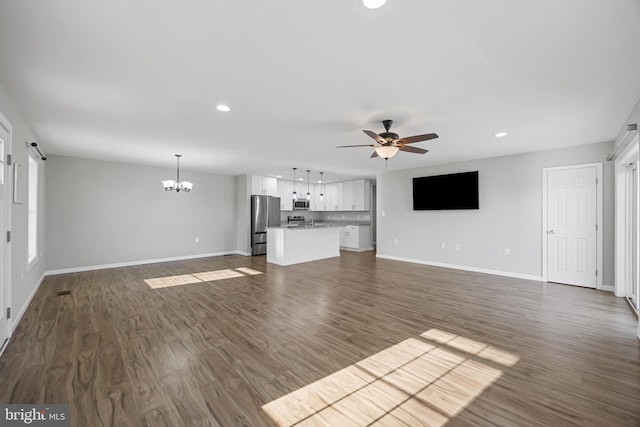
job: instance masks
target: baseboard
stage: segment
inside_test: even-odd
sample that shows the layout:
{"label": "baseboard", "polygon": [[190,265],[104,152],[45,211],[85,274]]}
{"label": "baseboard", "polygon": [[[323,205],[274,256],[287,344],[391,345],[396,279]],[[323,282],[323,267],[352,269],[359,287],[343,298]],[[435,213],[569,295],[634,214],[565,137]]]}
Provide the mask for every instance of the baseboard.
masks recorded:
{"label": "baseboard", "polygon": [[433,266],[453,269],[467,271],[510,277],[521,279],[537,281],[543,281],[542,276],[529,275],[511,272],[473,267],[467,266],[450,264],[431,261],[406,258],[386,255],[377,254],[376,257],[380,258],[413,263]]}
{"label": "baseboard", "polygon": [[89,271],[105,269],[140,265],[184,260],[219,256],[239,254],[240,255],[246,255],[238,251],[225,251],[227,252],[222,252],[202,254],[174,257],[127,262],[110,264],[86,266],[54,270],[49,270],[45,272],[45,276]]}
{"label": "baseboard", "polygon": [[601,289],[600,290],[604,291],[608,291],[614,293],[615,293],[615,287],[611,285],[602,285]]}
{"label": "baseboard", "polygon": [[16,328],[31,302],[42,283],[47,273],[44,273],[40,278],[32,291],[28,297],[24,305],[20,309],[16,316],[12,320],[10,327],[9,336],[11,337]]}
{"label": "baseboard", "polygon": [[245,256],[249,256],[253,255],[249,252],[245,252],[236,250],[237,251],[233,251],[233,255],[234,254]]}
{"label": "baseboard", "polygon": [[340,247],[340,250],[343,250],[355,252],[360,252],[371,251],[375,248],[371,247],[367,248],[354,248]]}

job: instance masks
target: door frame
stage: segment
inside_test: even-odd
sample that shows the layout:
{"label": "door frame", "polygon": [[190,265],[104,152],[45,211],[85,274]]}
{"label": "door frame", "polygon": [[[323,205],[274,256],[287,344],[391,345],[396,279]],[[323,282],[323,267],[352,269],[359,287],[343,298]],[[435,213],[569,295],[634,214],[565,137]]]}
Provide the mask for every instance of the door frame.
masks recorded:
{"label": "door frame", "polygon": [[[4,307],[0,307],[1,312],[0,315],[5,316],[7,307],[12,307],[11,300],[11,242],[6,242],[6,232],[12,228],[11,213],[13,181],[13,175],[11,171],[13,168],[13,161],[11,166],[5,163],[4,179],[4,196],[0,208],[3,211],[5,220],[5,228],[0,231],[0,243],[4,248],[4,255],[0,261],[1,271],[4,276],[0,286],[0,292],[3,292],[3,297]],[[5,156],[12,154],[12,139],[13,137],[11,124],[0,110],[0,124],[7,132],[7,138],[5,150]],[[11,319],[7,319],[7,332],[6,330],[7,342],[11,335]],[[3,342],[0,342],[0,355],[6,347]]]}
{"label": "door frame", "polygon": [[542,278],[544,282],[548,282],[548,236],[546,232],[547,228],[547,221],[548,173],[552,171],[574,169],[590,167],[595,167],[597,179],[596,192],[596,220],[597,224],[596,239],[596,266],[598,273],[596,279],[596,289],[603,290],[603,210],[602,175],[603,165],[601,161],[596,163],[579,164],[542,168],[542,175],[543,189],[542,194]]}
{"label": "door frame", "polygon": [[[615,295],[621,297],[626,297],[628,282],[629,258],[629,224],[627,218],[627,203],[629,195],[627,185],[627,167],[630,162],[638,160],[640,148],[640,134],[637,133],[630,138],[630,142],[624,150],[614,159],[615,177],[615,252]],[[639,324],[639,334],[640,332],[640,322]]]}

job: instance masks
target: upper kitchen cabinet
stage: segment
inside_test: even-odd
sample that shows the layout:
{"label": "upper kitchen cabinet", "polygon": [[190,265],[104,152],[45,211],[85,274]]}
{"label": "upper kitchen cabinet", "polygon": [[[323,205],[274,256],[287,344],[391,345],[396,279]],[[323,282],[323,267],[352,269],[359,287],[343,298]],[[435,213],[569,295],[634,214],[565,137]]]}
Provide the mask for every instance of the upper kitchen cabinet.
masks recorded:
{"label": "upper kitchen cabinet", "polygon": [[[309,191],[311,193],[310,208],[311,211],[369,211],[371,207],[371,181],[364,179],[350,181],[321,184],[310,184]],[[281,199],[281,211],[293,211],[292,195],[294,188],[294,182],[290,181],[278,180],[277,183],[278,195]],[[307,192],[307,182],[298,182],[295,188],[299,197],[304,197]],[[324,194],[322,198],[320,196],[321,192]]]}
{"label": "upper kitchen cabinet", "polygon": [[311,196],[310,209],[313,211],[325,211],[325,198],[323,195],[321,198],[322,190],[322,184],[313,184],[311,190],[312,192]]}
{"label": "upper kitchen cabinet", "polygon": [[278,182],[277,178],[254,175],[252,175],[252,194],[259,195],[278,196]]}
{"label": "upper kitchen cabinet", "polygon": [[278,180],[278,185],[277,183],[278,191],[278,197],[280,197],[281,211],[292,211],[293,209],[292,192],[293,194],[293,182],[291,181]]}
{"label": "upper kitchen cabinet", "polygon": [[363,180],[348,181],[344,182],[344,205],[343,210],[348,211],[365,211],[370,209],[370,194],[371,192],[370,181],[362,179]]}
{"label": "upper kitchen cabinet", "polygon": [[333,183],[325,184],[325,211],[340,211],[344,210],[344,184],[341,182],[337,182]]}

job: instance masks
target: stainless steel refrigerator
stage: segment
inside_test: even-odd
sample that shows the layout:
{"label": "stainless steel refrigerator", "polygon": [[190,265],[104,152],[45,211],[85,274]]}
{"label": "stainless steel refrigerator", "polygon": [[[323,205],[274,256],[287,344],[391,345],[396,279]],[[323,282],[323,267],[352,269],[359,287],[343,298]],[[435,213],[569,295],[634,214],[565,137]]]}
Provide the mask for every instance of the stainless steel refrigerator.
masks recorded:
{"label": "stainless steel refrigerator", "polygon": [[267,251],[267,227],[278,227],[281,225],[280,212],[280,198],[268,196],[252,195],[251,198],[251,251],[252,255],[264,255]]}

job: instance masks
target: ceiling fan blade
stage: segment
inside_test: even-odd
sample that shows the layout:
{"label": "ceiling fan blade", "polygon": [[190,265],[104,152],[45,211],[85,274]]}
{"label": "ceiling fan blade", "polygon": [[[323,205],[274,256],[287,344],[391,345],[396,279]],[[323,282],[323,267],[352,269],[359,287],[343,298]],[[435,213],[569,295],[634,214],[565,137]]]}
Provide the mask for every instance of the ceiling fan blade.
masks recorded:
{"label": "ceiling fan blade", "polygon": [[409,146],[399,145],[398,147],[400,151],[402,151],[414,153],[423,154],[428,152],[428,150],[422,149],[417,147],[413,147]]}
{"label": "ceiling fan blade", "polygon": [[376,147],[376,145],[372,144],[360,144],[358,145],[348,145],[338,146],[335,148],[339,148],[356,147]]}
{"label": "ceiling fan blade", "polygon": [[370,157],[371,158],[379,157],[378,156],[378,154],[375,150]]}
{"label": "ceiling fan blade", "polygon": [[375,132],[368,130],[363,130],[363,132],[379,143],[383,145],[386,141],[377,134]]}
{"label": "ceiling fan blade", "polygon": [[399,143],[404,144],[409,144],[433,139],[438,138],[438,135],[434,133],[429,133],[431,134],[418,135],[402,138],[395,142]]}

